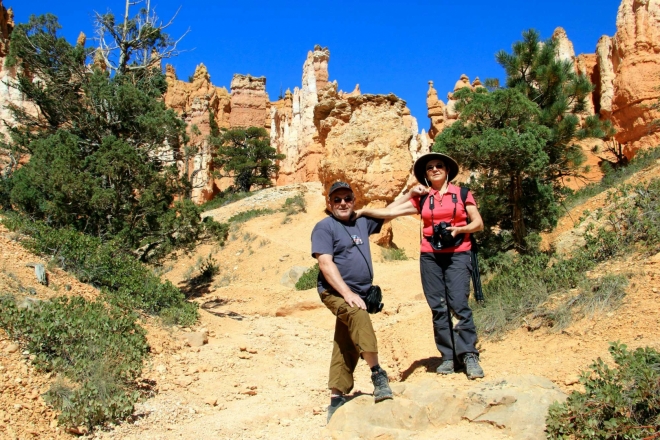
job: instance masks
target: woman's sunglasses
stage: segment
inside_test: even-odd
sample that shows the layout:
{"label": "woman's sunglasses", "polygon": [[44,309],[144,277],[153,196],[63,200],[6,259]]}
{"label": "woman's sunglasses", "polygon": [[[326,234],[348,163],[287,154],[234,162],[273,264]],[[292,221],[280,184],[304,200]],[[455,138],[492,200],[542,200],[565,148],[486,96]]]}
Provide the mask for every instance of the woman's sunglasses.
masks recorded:
{"label": "woman's sunglasses", "polygon": [[333,198],[335,204],[337,204],[341,203],[342,200],[347,203],[351,203],[354,199],[354,196],[350,195],[348,195],[342,198],[342,197],[335,196],[334,199]]}
{"label": "woman's sunglasses", "polygon": [[437,163],[439,164],[429,165],[426,167],[426,171],[430,171],[434,169],[439,169],[437,170],[444,169],[444,164],[442,163]]}

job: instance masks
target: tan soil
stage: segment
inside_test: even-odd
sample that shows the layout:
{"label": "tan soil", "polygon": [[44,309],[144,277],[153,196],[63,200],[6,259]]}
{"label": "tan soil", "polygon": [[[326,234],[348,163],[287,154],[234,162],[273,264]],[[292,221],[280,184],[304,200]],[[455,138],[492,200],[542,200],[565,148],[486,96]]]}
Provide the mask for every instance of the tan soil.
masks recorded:
{"label": "tan soil", "polygon": [[[334,323],[332,315],[322,306],[314,289],[300,292],[280,285],[281,276],[294,265],[313,266],[309,238],[314,224],[324,217],[320,184],[306,184],[260,191],[256,196],[208,213],[221,220],[246,209],[281,207],[285,199],[303,190],[307,203],[307,212],[287,217],[281,212],[249,220],[233,231],[225,247],[203,243],[192,253],[164,262],[165,278],[185,288],[184,277],[197,273],[190,269],[211,254],[222,270],[211,283],[198,289],[194,300],[201,305],[201,321],[194,329],[164,328],[149,319],[147,325],[153,353],[143,375],[156,382],[156,395],[138,405],[135,419],[107,431],[99,431],[93,436],[106,439],[284,438],[288,439],[331,438],[325,426],[328,397],[326,386]],[[560,334],[544,328],[532,333],[521,327],[501,340],[481,343],[482,361],[488,380],[503,379],[512,375],[532,373],[552,379],[566,393],[575,388],[577,374],[599,356],[607,358],[608,342],[618,340],[632,347],[645,346],[660,347],[656,329],[660,323],[660,255],[644,261],[633,257],[600,265],[592,274],[619,272],[632,274],[624,306],[616,312],[597,315],[576,323]],[[461,374],[441,378],[430,372],[440,361],[431,333],[430,313],[422,294],[418,265],[419,223],[414,217],[393,220],[394,241],[411,258],[406,261],[382,261],[379,248],[373,247],[376,281],[384,290],[385,312],[372,317],[379,340],[381,363],[395,381],[414,382],[428,377],[454,384],[468,380]],[[23,404],[34,388],[44,393],[51,379],[33,372],[19,353],[8,354],[5,350],[10,341],[0,340],[0,422],[0,438],[63,438],[62,429],[49,426],[53,415],[38,398],[30,402],[38,411],[14,408],[17,403]],[[76,282],[71,276],[51,270],[51,287],[36,286],[32,269],[24,267],[25,262],[38,261],[1,231],[0,278],[5,290],[16,292],[13,274],[25,286],[35,286],[37,297],[76,293],[93,296],[95,290]],[[186,347],[180,340],[182,334],[202,328],[209,329],[209,343],[199,348]],[[360,363],[356,372],[356,394],[372,392],[367,365]],[[475,428],[466,423],[448,428],[446,438],[464,438]],[[19,376],[31,382],[29,387],[9,385]],[[53,290],[53,286],[71,284],[71,291]]]}

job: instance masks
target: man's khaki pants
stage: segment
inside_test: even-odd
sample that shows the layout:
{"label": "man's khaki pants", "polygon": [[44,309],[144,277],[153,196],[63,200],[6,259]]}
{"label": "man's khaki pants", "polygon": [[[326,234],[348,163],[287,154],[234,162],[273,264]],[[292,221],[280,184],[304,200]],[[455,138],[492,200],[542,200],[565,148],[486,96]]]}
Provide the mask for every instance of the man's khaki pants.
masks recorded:
{"label": "man's khaki pants", "polygon": [[345,394],[349,393],[354,386],[353,373],[360,357],[363,352],[378,352],[376,336],[368,313],[363,309],[349,306],[340,294],[332,290],[327,290],[321,294],[321,300],[330,311],[337,317],[336,321],[332,355],[330,367],[328,387],[337,389]]}

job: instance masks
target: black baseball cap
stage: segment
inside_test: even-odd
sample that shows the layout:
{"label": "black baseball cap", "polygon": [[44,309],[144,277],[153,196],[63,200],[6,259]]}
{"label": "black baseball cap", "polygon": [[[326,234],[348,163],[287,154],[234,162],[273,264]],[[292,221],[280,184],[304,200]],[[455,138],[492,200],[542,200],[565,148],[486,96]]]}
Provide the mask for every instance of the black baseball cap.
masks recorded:
{"label": "black baseball cap", "polygon": [[352,192],[352,189],[348,183],[339,181],[334,183],[333,183],[328,192],[328,197],[334,192],[340,189],[346,189]]}

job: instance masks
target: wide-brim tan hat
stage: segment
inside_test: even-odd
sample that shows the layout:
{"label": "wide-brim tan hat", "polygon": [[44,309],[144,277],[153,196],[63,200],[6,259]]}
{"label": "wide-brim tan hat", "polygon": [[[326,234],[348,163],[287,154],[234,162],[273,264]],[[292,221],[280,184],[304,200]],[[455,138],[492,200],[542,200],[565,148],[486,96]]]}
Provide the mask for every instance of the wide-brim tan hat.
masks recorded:
{"label": "wide-brim tan hat", "polygon": [[428,183],[426,177],[426,165],[431,160],[441,160],[447,168],[448,182],[452,181],[456,177],[459,172],[459,167],[457,162],[451,157],[441,153],[428,153],[419,157],[416,161],[413,168],[414,175],[421,184],[428,186]]}

